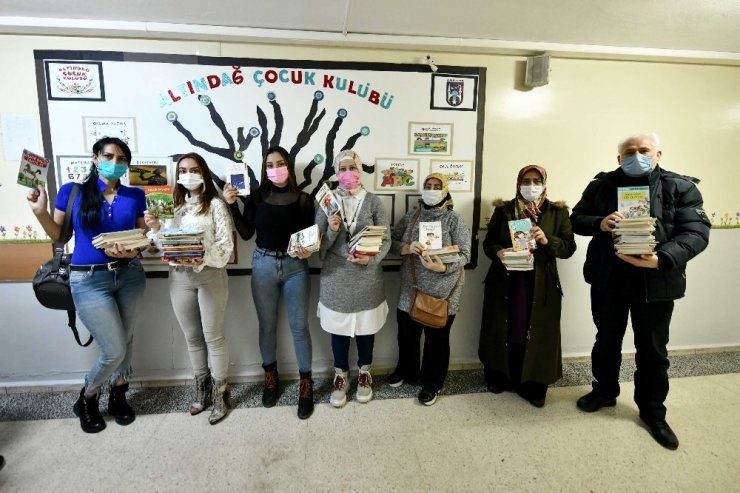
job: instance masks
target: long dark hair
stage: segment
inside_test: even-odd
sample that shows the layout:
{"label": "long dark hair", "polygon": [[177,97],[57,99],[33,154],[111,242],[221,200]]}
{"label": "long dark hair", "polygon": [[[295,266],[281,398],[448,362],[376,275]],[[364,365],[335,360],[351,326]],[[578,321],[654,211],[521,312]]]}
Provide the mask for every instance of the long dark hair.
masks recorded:
{"label": "long dark hair", "polygon": [[[210,209],[211,201],[218,195],[211,176],[211,172],[204,158],[196,153],[192,152],[182,155],[178,160],[176,166],[176,180],[179,179],[179,164],[185,159],[191,159],[195,161],[200,169],[201,175],[204,181],[204,189],[200,196],[201,205],[197,214],[204,215],[208,213]],[[173,195],[175,209],[182,206],[189,191],[182,184],[176,184]]]}
{"label": "long dark hair", "polygon": [[[90,173],[80,187],[80,199],[79,216],[83,229],[90,232],[100,226],[101,222],[101,214],[104,199],[98,185],[99,173],[96,165],[92,164]],[[131,151],[127,144],[119,138],[113,137],[103,137],[94,144],[92,149],[93,157],[100,155],[106,146],[111,144],[117,146],[123,153],[127,160],[127,164],[130,164],[132,156]]]}
{"label": "long dark hair", "polygon": [[291,159],[289,153],[283,148],[279,146],[274,146],[267,149],[263,156],[261,176],[259,190],[263,193],[269,192],[271,183],[267,177],[266,162],[268,156],[273,153],[279,153],[285,161],[289,172],[288,179],[288,187],[291,192],[300,193],[301,191],[297,185],[297,183],[295,175],[294,164]]}

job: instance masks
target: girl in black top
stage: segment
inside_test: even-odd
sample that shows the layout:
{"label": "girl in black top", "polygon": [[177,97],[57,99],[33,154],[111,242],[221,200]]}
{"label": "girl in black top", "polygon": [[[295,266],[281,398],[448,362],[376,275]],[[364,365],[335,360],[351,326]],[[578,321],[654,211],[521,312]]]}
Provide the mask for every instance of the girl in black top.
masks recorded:
{"label": "girl in black top", "polygon": [[224,197],[230,208],[236,229],[244,240],[249,240],[256,231],[256,247],[252,261],[251,289],[259,322],[259,344],[265,372],[265,380],[262,399],[264,407],[271,407],[275,405],[279,396],[279,384],[277,366],[277,311],[280,295],[284,295],[300,376],[300,388],[298,410],[298,418],[307,419],[313,412],[313,383],[311,379],[312,347],[308,324],[308,305],[310,297],[310,283],[307,259],[311,252],[300,249],[295,257],[289,256],[286,252],[291,234],[314,224],[314,204],[310,197],[297,187],[293,168],[288,152],[281,147],[271,147],[264,155],[260,186],[252,190],[245,202],[243,212],[239,211],[236,188],[227,184],[224,189]]}

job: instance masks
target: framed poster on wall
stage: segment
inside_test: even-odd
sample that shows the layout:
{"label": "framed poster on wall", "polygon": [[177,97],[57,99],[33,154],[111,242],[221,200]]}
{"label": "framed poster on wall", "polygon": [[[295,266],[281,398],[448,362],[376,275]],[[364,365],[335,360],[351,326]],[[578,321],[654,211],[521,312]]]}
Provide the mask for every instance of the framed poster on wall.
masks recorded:
{"label": "framed poster on wall", "polygon": [[418,191],[420,164],[419,159],[399,158],[376,158],[375,163],[375,170],[374,189],[377,191]]}
{"label": "framed poster on wall", "polygon": [[471,192],[473,179],[472,175],[473,171],[473,162],[469,160],[438,160],[432,159],[430,163],[430,173],[439,173],[445,175],[448,180],[448,186],[450,191],[454,191]]}
{"label": "framed poster on wall", "polygon": [[452,154],[453,123],[427,123],[409,122],[408,140],[409,154],[448,155]]}
{"label": "framed poster on wall", "polygon": [[104,136],[113,137],[117,137],[124,141],[129,147],[132,153],[138,153],[138,143],[136,129],[136,119],[133,117],[109,117],[83,116],[83,127],[86,149],[92,149],[93,144],[98,140]]}
{"label": "framed poster on wall", "polygon": [[45,61],[47,96],[50,101],[105,101],[105,91],[102,62],[86,61],[58,61]]}
{"label": "framed poster on wall", "polygon": [[56,175],[58,188],[67,183],[72,182],[80,183],[88,176],[92,163],[92,159],[90,155],[61,155],[56,157]]}

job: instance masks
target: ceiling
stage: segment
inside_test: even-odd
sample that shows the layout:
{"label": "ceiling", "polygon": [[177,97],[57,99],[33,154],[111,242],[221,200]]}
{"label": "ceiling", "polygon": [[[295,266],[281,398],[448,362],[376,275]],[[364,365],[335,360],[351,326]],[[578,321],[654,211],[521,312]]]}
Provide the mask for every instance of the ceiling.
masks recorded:
{"label": "ceiling", "polygon": [[740,0],[463,0],[455,2],[439,0],[210,0],[153,1],[149,0],[0,0],[0,32],[45,33],[228,40],[359,45],[399,48],[425,46],[431,50],[513,52],[522,51],[642,54],[686,55],[740,61]]}

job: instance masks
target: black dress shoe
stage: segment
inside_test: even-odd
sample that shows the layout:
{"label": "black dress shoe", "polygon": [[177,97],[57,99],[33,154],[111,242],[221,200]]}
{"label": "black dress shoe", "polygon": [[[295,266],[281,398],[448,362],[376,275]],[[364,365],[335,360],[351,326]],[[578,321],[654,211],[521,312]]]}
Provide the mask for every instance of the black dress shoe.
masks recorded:
{"label": "black dress shoe", "polygon": [[677,437],[673,431],[664,419],[648,418],[640,416],[641,420],[646,424],[653,438],[661,445],[670,450],[675,450],[679,447],[679,442]]}
{"label": "black dress shoe", "polygon": [[583,411],[588,412],[595,412],[604,407],[612,407],[616,405],[616,398],[612,397],[607,397],[593,391],[578,399],[577,403],[577,407]]}

